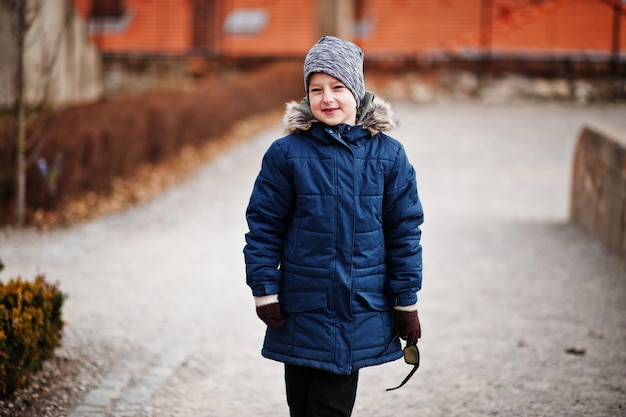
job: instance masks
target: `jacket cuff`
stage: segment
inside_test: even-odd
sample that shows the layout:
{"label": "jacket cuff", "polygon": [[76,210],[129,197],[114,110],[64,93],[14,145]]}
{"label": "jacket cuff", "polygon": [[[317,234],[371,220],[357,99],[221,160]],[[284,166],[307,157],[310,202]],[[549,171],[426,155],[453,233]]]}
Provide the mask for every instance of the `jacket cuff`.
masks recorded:
{"label": "jacket cuff", "polygon": [[417,293],[409,293],[407,294],[403,294],[399,296],[396,296],[394,302],[394,307],[399,306],[408,306],[416,304],[418,301]]}
{"label": "jacket cuff", "polygon": [[398,311],[402,311],[407,312],[417,311],[417,303],[414,304],[406,306],[395,306],[394,309]]}
{"label": "jacket cuff", "polygon": [[274,303],[278,303],[278,294],[269,294],[271,295],[257,296],[254,297],[255,305],[257,307]]}

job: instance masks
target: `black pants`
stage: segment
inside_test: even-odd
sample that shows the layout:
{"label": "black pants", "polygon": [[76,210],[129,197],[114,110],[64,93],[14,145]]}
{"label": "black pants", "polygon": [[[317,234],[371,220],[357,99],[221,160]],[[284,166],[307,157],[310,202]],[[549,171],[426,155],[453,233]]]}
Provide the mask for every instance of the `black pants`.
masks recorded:
{"label": "black pants", "polygon": [[358,370],[349,375],[339,375],[328,372],[310,368],[290,365],[285,365],[285,376],[287,399],[291,417],[349,417],[353,409],[356,397],[358,378]]}

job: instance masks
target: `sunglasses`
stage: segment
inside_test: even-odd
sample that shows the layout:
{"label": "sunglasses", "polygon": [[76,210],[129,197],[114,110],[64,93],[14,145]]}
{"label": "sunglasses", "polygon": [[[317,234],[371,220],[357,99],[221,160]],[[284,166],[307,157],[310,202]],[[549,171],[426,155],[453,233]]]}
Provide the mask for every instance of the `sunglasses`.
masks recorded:
{"label": "sunglasses", "polygon": [[[396,387],[386,389],[386,391],[390,391],[398,389],[405,385],[412,377],[419,367],[420,361],[420,353],[417,345],[407,345],[403,350],[403,355],[405,363],[413,366],[413,368],[400,384]],[[380,356],[386,352],[400,335],[398,332],[391,340],[382,352],[377,356]]]}

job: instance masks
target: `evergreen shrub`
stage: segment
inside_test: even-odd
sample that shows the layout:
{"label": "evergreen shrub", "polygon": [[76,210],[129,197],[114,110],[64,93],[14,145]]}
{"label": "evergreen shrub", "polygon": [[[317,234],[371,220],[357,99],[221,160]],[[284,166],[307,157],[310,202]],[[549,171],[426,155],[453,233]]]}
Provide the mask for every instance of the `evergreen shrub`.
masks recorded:
{"label": "evergreen shrub", "polygon": [[32,281],[25,281],[20,278],[14,279],[5,284],[0,281],[0,397],[6,397],[19,388],[28,385],[31,375],[41,367],[43,361],[52,357],[54,353],[54,349],[60,345],[64,323],[62,319],[62,306],[66,296],[61,292],[56,284],[50,284],[46,282],[43,275],[39,275]]}

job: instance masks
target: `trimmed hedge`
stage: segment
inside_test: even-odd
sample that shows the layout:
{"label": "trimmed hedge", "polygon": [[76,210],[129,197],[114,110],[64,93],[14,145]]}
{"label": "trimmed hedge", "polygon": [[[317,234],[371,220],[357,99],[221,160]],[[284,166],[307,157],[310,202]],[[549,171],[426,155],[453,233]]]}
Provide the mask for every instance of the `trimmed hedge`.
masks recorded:
{"label": "trimmed hedge", "polygon": [[[199,147],[222,135],[238,122],[252,116],[282,107],[288,101],[301,99],[304,95],[301,63],[283,62],[265,66],[255,71],[214,76],[211,80],[202,82],[194,92],[170,91],[153,92],[113,98],[89,104],[69,107],[42,115],[31,127],[31,138],[38,142],[30,149],[46,162],[48,169],[45,176],[34,160],[28,171],[27,204],[30,213],[39,208],[53,210],[69,200],[88,192],[105,192],[111,188],[114,179],[129,177],[142,165],[159,163],[177,155],[186,146]],[[12,219],[15,190],[15,136],[13,127],[0,125],[0,223],[10,223]],[[50,170],[56,160],[61,161],[60,170]]]}
{"label": "trimmed hedge", "polygon": [[41,367],[43,361],[52,357],[54,353],[54,349],[60,345],[64,323],[62,319],[62,306],[66,297],[57,287],[46,282],[43,276],[39,275],[33,282],[22,281],[21,277],[4,284],[0,281],[0,397],[6,397],[19,388],[27,385],[32,374]]}

